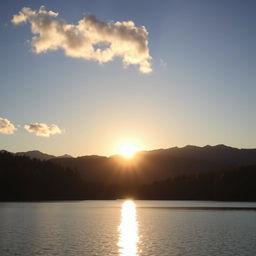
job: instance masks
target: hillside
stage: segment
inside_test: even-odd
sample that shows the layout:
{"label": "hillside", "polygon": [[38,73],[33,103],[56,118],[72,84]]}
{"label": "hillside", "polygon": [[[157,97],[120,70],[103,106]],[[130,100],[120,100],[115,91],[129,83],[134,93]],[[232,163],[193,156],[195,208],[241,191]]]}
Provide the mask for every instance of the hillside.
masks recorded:
{"label": "hillside", "polygon": [[[145,170],[141,169],[139,174],[137,173],[138,169],[131,166],[121,165],[121,159],[116,157],[112,158],[96,157],[85,157],[77,159],[89,163],[83,173],[78,170],[63,167],[51,161],[43,161],[23,156],[18,156],[2,151],[0,154],[0,201],[20,201],[55,200],[74,200],[97,199],[113,199],[131,197],[138,199],[201,200],[218,200],[241,201],[256,201],[256,165],[252,165],[237,167],[230,167],[220,171],[208,171],[197,172],[189,170],[185,173],[174,176],[173,174],[167,178],[162,177],[160,172],[152,174],[151,177],[156,177],[155,181],[145,183],[145,179],[140,179],[148,174],[150,169]],[[85,178],[86,169],[91,176],[92,168],[96,172],[93,177],[97,181],[93,182]],[[147,167],[146,165],[140,165],[140,168]],[[116,166],[112,165],[115,160]],[[94,165],[95,162],[98,170]]]}
{"label": "hillside", "polygon": [[124,181],[136,184],[139,183],[148,184],[153,182],[167,179],[167,178],[194,173],[216,172],[228,168],[233,168],[246,165],[251,165],[256,164],[256,149],[239,149],[230,147],[223,145],[218,145],[216,146],[208,146],[202,147],[192,146],[188,146],[181,148],[176,147],[167,149],[162,149],[150,151],[138,152],[136,156],[130,161],[128,161],[119,156],[106,157],[98,156],[86,156],[74,158],[63,158],[61,159],[53,158],[49,160],[53,162],[65,167],[68,167],[77,170],[83,178],[92,182],[104,182],[108,184],[115,183],[121,183]]}

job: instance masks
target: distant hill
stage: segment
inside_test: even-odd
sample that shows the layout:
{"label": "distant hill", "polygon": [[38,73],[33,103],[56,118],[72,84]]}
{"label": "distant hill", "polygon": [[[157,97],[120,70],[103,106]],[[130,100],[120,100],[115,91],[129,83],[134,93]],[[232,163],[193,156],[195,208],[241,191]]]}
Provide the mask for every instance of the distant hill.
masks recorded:
{"label": "distant hill", "polygon": [[138,152],[134,160],[128,161],[123,160],[121,156],[104,157],[102,156],[86,156],[74,158],[52,158],[51,161],[64,167],[68,167],[79,171],[81,177],[92,182],[105,182],[106,184],[121,183],[125,181],[132,184],[143,183],[148,184],[155,181],[164,180],[168,178],[193,173],[217,172],[226,168],[233,168],[246,165],[251,165],[256,164],[256,149],[238,149],[222,145],[199,147],[190,145],[180,148],[176,147],[167,149],[162,149],[142,152]]}
{"label": "distant hill", "polygon": [[37,150],[33,150],[35,151],[19,152],[15,153],[15,155],[20,156],[25,156],[36,159],[43,160],[48,160],[56,157],[54,155],[50,155],[45,153],[43,153]]}
{"label": "distant hill", "polygon": [[63,154],[65,155],[58,156],[55,158],[73,158],[73,156],[67,154]]}
{"label": "distant hill", "polygon": [[240,149],[222,145],[198,147],[198,146],[189,145],[181,148],[176,147],[165,149],[159,149],[155,150],[138,152],[133,160],[126,160],[121,156],[117,155],[109,157],[101,156],[83,156],[75,158],[67,154],[57,157],[53,155],[46,154],[39,151],[18,152],[14,155],[21,156],[27,156],[33,159],[37,159],[46,161],[50,161],[65,168],[70,168],[77,171],[82,179],[91,182],[103,182],[106,184],[121,184],[125,182],[128,184],[148,184],[183,175],[187,175],[193,173],[199,173],[216,172],[227,169],[256,164],[256,149]]}
{"label": "distant hill", "polygon": [[256,159],[256,149],[240,149],[220,144],[221,145],[212,146],[208,145],[203,147],[188,145],[184,147],[180,148],[176,147],[167,149],[148,151],[148,153],[155,153],[166,154],[173,157],[179,157],[192,159],[202,159],[213,162],[217,162],[225,164],[251,164],[255,163]]}
{"label": "distant hill", "polygon": [[[132,162],[127,162],[119,156],[115,156],[110,158],[105,157],[93,156],[75,158],[52,158],[49,160],[39,160],[22,155],[19,156],[5,151],[0,151],[0,201],[27,201],[50,200],[75,200],[98,199],[112,199],[132,197],[136,199],[179,200],[208,200],[239,201],[256,201],[256,165],[250,165],[233,167],[229,167],[219,170],[210,171],[209,167],[202,168],[207,162],[203,164],[198,160],[193,161],[188,158],[173,158],[168,155],[170,154],[160,150],[156,152],[147,152],[140,153],[137,160],[132,164]],[[71,164],[80,168],[66,168]],[[62,166],[55,162],[62,162]],[[164,175],[169,176],[167,179]],[[201,171],[194,171],[197,169]]]}
{"label": "distant hill", "polygon": [[[13,153],[9,152],[10,153],[15,155],[18,156],[26,156],[32,159],[45,160],[49,160],[55,158],[74,158],[70,155],[66,154],[59,156],[50,155],[39,151],[37,150],[32,150],[34,151],[21,152]],[[0,150],[0,153],[8,152],[4,150]]]}
{"label": "distant hill", "polygon": [[23,201],[46,200],[60,200],[85,199],[90,194],[88,191],[89,186],[87,186],[86,182],[81,183],[81,180],[78,174],[72,170],[59,166],[49,161],[43,161],[25,156],[21,154],[21,155],[12,154],[8,152],[0,151],[0,201]]}

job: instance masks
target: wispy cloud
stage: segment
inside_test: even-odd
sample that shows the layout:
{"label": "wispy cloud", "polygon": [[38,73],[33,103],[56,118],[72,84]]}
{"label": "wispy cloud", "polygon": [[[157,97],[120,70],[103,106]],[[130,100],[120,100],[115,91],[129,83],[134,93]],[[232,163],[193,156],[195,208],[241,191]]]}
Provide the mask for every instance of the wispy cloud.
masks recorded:
{"label": "wispy cloud", "polygon": [[99,20],[92,14],[88,15],[83,18],[75,25],[66,23],[64,20],[58,18],[58,13],[51,11],[47,11],[43,5],[38,11],[25,7],[16,15],[13,16],[12,20],[13,24],[20,24],[24,22],[30,23],[31,27],[31,32],[35,35],[32,39],[31,43],[34,50],[37,54],[53,50],[63,49],[67,56],[78,58],[83,58],[89,60],[95,60],[101,63],[112,61],[116,57],[120,57],[124,65],[139,65],[139,70],[143,73],[149,73],[152,71],[151,62],[151,57],[149,53],[148,42],[148,31],[144,26],[138,27],[131,21],[112,22],[106,23]]}
{"label": "wispy cloud", "polygon": [[31,133],[33,133],[37,136],[48,137],[52,135],[59,134],[63,133],[62,132],[60,128],[55,124],[48,125],[44,123],[34,123],[30,124],[24,125],[24,129]]}
{"label": "wispy cloud", "polygon": [[14,125],[14,124],[11,123],[8,119],[2,118],[0,116],[0,133],[5,134],[12,134],[14,133],[16,129]]}
{"label": "wispy cloud", "polygon": [[162,59],[160,59],[160,66],[165,68],[166,66],[167,68],[167,62]]}

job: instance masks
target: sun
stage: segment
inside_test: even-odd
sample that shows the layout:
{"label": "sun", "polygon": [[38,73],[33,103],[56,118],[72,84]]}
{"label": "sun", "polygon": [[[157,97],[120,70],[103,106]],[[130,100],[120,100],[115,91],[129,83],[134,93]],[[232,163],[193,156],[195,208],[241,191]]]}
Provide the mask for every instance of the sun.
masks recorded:
{"label": "sun", "polygon": [[127,143],[122,144],[119,150],[119,154],[128,159],[132,158],[138,150],[138,146],[135,144],[131,142],[127,142]]}

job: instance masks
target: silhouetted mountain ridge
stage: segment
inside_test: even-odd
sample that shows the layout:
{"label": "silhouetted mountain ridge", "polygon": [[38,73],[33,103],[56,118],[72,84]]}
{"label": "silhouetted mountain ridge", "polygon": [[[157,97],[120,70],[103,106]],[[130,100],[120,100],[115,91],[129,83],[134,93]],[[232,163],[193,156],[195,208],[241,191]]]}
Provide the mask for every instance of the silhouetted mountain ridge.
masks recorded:
{"label": "silhouetted mountain ridge", "polygon": [[233,168],[239,166],[256,164],[256,149],[239,149],[221,145],[200,147],[189,145],[181,148],[175,147],[166,149],[162,149],[138,152],[132,160],[124,161],[121,157],[117,155],[109,157],[99,156],[85,156],[69,159],[50,159],[50,160],[63,166],[76,169],[80,172],[82,177],[93,182],[98,181],[108,183],[114,183],[126,181],[132,183],[149,183],[166,179],[167,178],[187,174],[193,172],[206,172],[219,171],[226,168]]}
{"label": "silhouetted mountain ridge", "polygon": [[[26,156],[32,159],[45,160],[49,160],[53,158],[74,158],[70,155],[66,154],[60,156],[56,156],[44,153],[38,150],[33,150],[31,151],[23,152],[19,152],[15,153],[9,152],[9,153],[19,156]],[[0,154],[2,152],[7,152],[9,151],[4,150],[0,150]]]}
{"label": "silhouetted mountain ridge", "polygon": [[20,152],[15,155],[29,156],[31,158],[49,161],[59,165],[65,168],[69,168],[78,171],[81,178],[89,182],[103,182],[106,184],[121,184],[125,182],[128,184],[150,184],[150,183],[184,175],[189,175],[192,173],[201,173],[216,172],[227,169],[256,164],[256,149],[239,149],[220,144],[215,146],[207,145],[203,147],[188,145],[184,147],[172,147],[172,148],[138,152],[134,158],[130,160],[126,160],[122,157],[118,155],[108,157],[95,155],[74,157],[68,155],[64,155],[60,157],[46,154],[39,151]]}
{"label": "silhouetted mountain ridge", "polygon": [[32,158],[43,160],[48,160],[56,157],[54,155],[50,155],[45,153],[43,153],[37,150],[32,150],[34,151],[20,152],[15,153],[15,155],[20,156],[26,156]]}
{"label": "silhouetted mountain ridge", "polygon": [[[180,168],[181,163],[175,158],[168,162],[162,161],[169,154],[165,154],[163,158],[159,158],[159,154],[151,154],[149,158],[145,157],[145,153],[137,158],[137,164],[130,162],[126,162],[121,156],[115,156],[110,158],[95,156],[80,157],[75,159],[69,158],[53,158],[50,160],[40,160],[22,155],[17,155],[9,153],[5,151],[0,151],[0,201],[68,200],[103,199],[112,199],[132,197],[137,199],[200,200],[254,201],[256,201],[256,165],[229,167],[225,169],[212,171],[195,171],[191,169],[183,173],[179,171],[174,175],[174,167],[178,165]],[[84,169],[68,168],[55,163],[55,161],[70,161],[74,164],[85,164]],[[152,182],[147,179],[143,179],[144,176],[149,176]],[[169,174],[169,177],[164,178],[163,174]],[[95,179],[94,183],[88,179]],[[203,167],[200,161],[199,166]]]}
{"label": "silhouetted mountain ridge", "polygon": [[[227,146],[222,144],[218,144],[220,145],[212,146],[208,145],[201,147],[190,145],[180,148],[176,147],[167,149],[160,150],[160,153],[169,155],[174,157],[178,157],[198,159],[204,159],[210,161],[214,161],[221,162],[229,164],[254,164],[256,160],[256,149],[240,149],[232,147]],[[158,149],[150,152],[158,153]]]}

